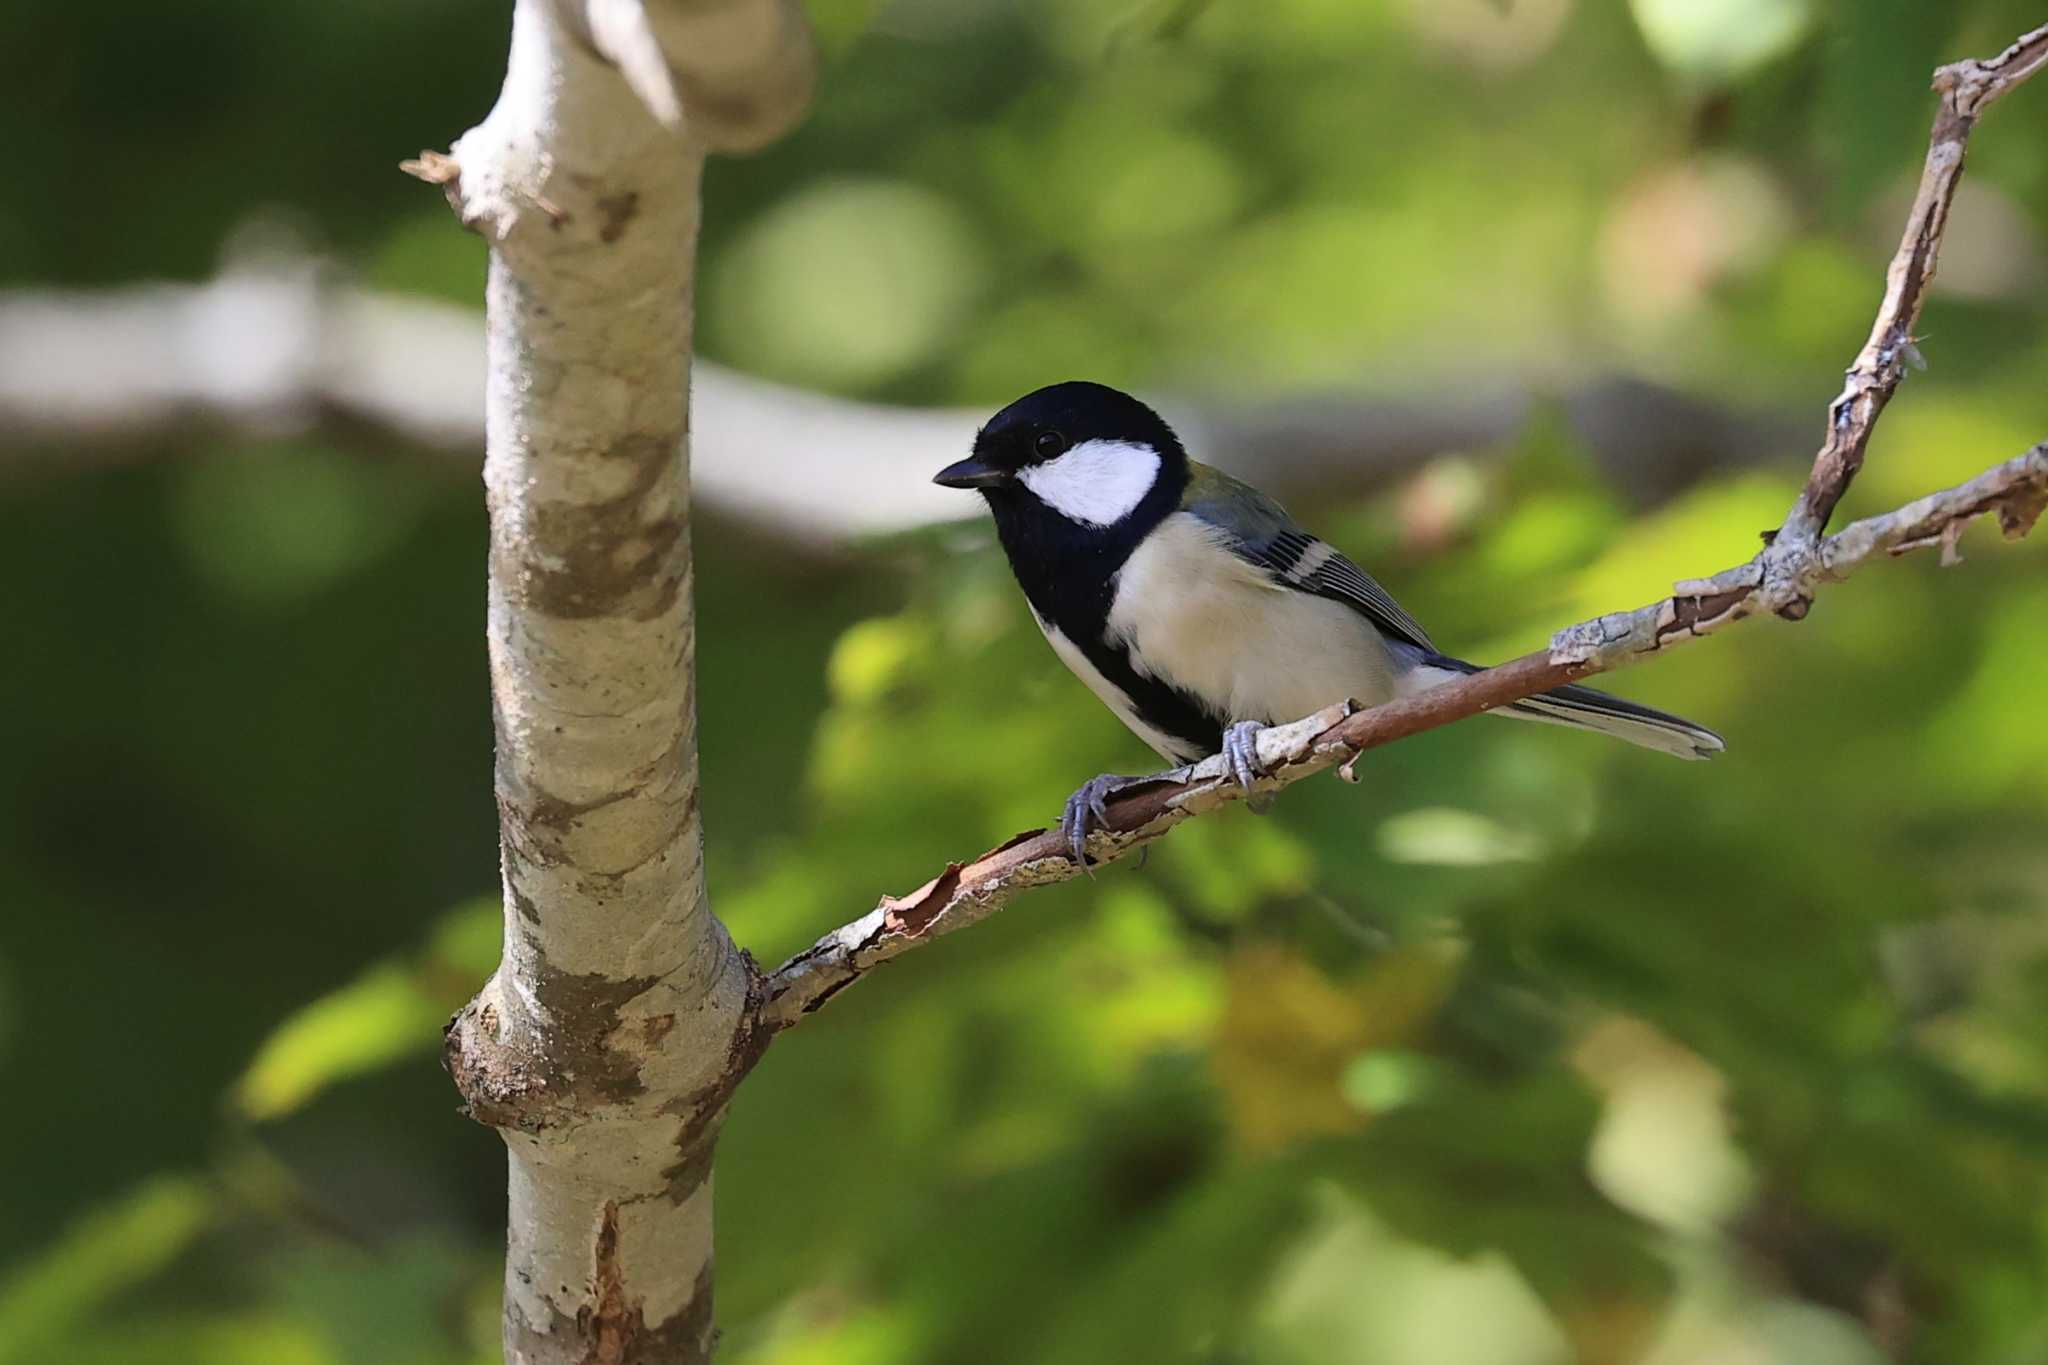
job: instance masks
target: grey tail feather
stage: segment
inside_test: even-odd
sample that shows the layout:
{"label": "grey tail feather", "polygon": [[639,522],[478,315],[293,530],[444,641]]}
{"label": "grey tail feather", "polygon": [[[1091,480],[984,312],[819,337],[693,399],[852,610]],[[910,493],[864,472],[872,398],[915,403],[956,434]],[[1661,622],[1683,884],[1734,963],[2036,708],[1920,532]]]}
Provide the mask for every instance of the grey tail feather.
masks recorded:
{"label": "grey tail feather", "polygon": [[[1683,718],[1584,686],[1568,685],[1500,707],[1494,714],[1590,730],[1688,760],[1710,758],[1726,749],[1723,738],[1713,731]],[[1423,661],[1428,665],[1468,674],[1481,671],[1481,666],[1435,654]]]}

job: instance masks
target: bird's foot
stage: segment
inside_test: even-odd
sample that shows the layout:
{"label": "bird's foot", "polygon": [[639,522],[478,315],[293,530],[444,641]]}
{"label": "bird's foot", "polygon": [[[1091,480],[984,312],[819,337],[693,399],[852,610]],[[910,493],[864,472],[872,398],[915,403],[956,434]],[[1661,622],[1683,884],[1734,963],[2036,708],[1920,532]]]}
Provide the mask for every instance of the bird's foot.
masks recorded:
{"label": "bird's foot", "polygon": [[[1093,875],[1086,851],[1087,836],[1108,826],[1107,801],[1130,788],[1163,782],[1184,781],[1192,769],[1185,767],[1143,776],[1103,774],[1092,779],[1067,798],[1058,828],[1075,864]],[[1265,772],[1257,753],[1257,735],[1268,726],[1260,722],[1247,721],[1230,724],[1223,733],[1222,748],[1231,775],[1247,793]],[[1254,812],[1263,814],[1272,805],[1271,793],[1249,795],[1248,803]]]}
{"label": "bird's foot", "polygon": [[1175,780],[1185,769],[1165,773],[1140,776],[1104,774],[1091,779],[1068,798],[1060,822],[1059,829],[1075,864],[1092,875],[1091,865],[1086,853],[1086,842],[1090,833],[1108,827],[1106,801],[1130,788]]}
{"label": "bird's foot", "polygon": [[1248,794],[1246,804],[1253,814],[1263,815],[1272,808],[1277,793],[1254,793],[1250,790],[1257,779],[1265,775],[1265,770],[1258,757],[1257,736],[1266,726],[1257,722],[1244,721],[1231,724],[1224,731],[1222,749],[1232,776]]}
{"label": "bird's foot", "polygon": [[1240,721],[1230,725],[1223,731],[1222,750],[1232,776],[1245,791],[1250,792],[1256,780],[1265,775],[1265,770],[1258,756],[1257,735],[1268,726],[1258,722]]}

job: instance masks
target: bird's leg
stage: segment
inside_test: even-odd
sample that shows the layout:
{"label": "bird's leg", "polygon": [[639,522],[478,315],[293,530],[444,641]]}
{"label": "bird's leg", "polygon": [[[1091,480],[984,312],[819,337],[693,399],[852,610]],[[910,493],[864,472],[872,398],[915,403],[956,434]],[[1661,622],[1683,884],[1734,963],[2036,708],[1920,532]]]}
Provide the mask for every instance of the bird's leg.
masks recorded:
{"label": "bird's leg", "polygon": [[1267,727],[1261,722],[1241,721],[1230,724],[1223,732],[1222,749],[1231,774],[1242,788],[1249,792],[1256,780],[1266,775],[1257,751],[1257,735]]}
{"label": "bird's leg", "polygon": [[1183,780],[1189,769],[1182,768],[1141,776],[1102,774],[1087,782],[1067,799],[1060,822],[1059,830],[1067,845],[1074,863],[1085,871],[1092,871],[1086,853],[1086,842],[1089,834],[1098,829],[1106,829],[1108,823],[1107,800],[1130,788]]}
{"label": "bird's leg", "polygon": [[1254,781],[1266,774],[1257,753],[1257,735],[1268,726],[1260,722],[1243,721],[1230,724],[1223,732],[1222,750],[1232,776],[1248,794],[1247,806],[1255,814],[1263,814],[1272,807],[1274,797],[1272,793],[1250,794]]}

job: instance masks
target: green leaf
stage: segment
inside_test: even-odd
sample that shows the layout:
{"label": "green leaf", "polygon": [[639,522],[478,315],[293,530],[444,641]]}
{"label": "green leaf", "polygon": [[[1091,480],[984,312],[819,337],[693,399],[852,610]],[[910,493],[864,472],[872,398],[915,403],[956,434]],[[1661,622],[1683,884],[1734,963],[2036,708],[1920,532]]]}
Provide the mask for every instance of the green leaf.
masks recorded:
{"label": "green leaf", "polygon": [[1553,1308],[1570,1309],[1600,1295],[1655,1301],[1668,1289],[1668,1275],[1656,1255],[1648,1226],[1604,1199],[1585,1174],[1586,1155],[1599,1109],[1594,1097],[1565,1072],[1552,1069],[1502,1086],[1438,1071],[1427,1094],[1378,1118],[1360,1138],[1328,1147],[1321,1164],[1403,1236],[1464,1259],[1495,1251],[1506,1257]]}
{"label": "green leaf", "polygon": [[1790,50],[1804,33],[1812,17],[1809,0],[1632,0],[1631,7],[1648,47],[1666,65],[1688,79],[1704,83],[1720,83],[1739,78]]}
{"label": "green leaf", "polygon": [[337,1081],[369,1072],[430,1046],[448,1011],[421,991],[413,975],[397,964],[379,964],[347,986],[306,1006],[288,1019],[266,1040],[234,1089],[233,1102],[243,1115],[256,1120],[274,1119],[303,1106],[314,1095]]}
{"label": "green leaf", "polygon": [[395,958],[373,965],[351,983],[302,1007],[272,1031],[232,1090],[231,1105],[241,1116],[258,1121],[273,1120],[300,1108],[329,1086],[432,1050],[439,1044],[443,1024],[495,961],[502,933],[498,903],[479,899],[443,916],[428,950],[410,961]]}
{"label": "green leaf", "polygon": [[213,1223],[218,1211],[213,1192],[190,1177],[156,1177],[74,1223],[53,1245],[35,1254],[0,1283],[0,1365],[29,1364],[67,1358],[61,1346],[77,1324],[114,1296],[167,1268]]}
{"label": "green leaf", "polygon": [[318,1332],[287,1318],[261,1314],[242,1316],[195,1315],[187,1310],[90,1329],[67,1341],[63,1356],[69,1365],[241,1365],[344,1365],[343,1358],[330,1351]]}

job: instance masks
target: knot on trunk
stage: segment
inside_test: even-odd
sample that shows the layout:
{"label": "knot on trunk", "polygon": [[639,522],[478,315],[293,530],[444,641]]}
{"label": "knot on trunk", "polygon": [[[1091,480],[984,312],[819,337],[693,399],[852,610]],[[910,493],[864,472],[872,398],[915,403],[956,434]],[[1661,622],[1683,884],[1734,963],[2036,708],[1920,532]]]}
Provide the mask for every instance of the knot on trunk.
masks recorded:
{"label": "knot on trunk", "polygon": [[624,1008],[660,984],[652,977],[611,978],[541,969],[533,994],[545,1014],[538,1020],[504,1005],[497,976],[452,1018],[444,1030],[443,1060],[472,1119],[501,1131],[538,1135],[550,1129],[625,1118],[683,1120],[679,1145],[688,1148],[714,1131],[732,1093],[757,1062],[774,1033],[761,1019],[765,980],[749,954],[736,954],[746,976],[745,1003],[734,1028],[722,1038],[724,1054],[709,1081],[682,1091],[652,1092],[643,1072],[659,1074],[660,1048],[689,1043],[690,1032],[671,1041],[678,1022],[674,1012],[628,1013]]}

